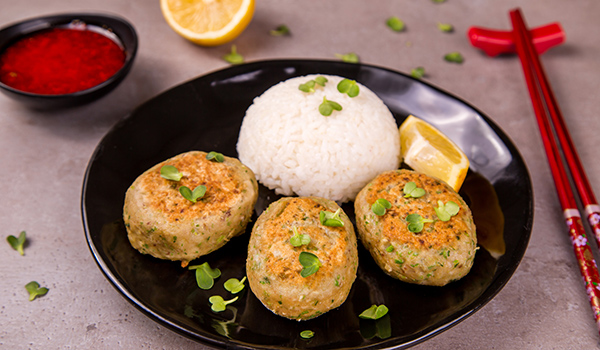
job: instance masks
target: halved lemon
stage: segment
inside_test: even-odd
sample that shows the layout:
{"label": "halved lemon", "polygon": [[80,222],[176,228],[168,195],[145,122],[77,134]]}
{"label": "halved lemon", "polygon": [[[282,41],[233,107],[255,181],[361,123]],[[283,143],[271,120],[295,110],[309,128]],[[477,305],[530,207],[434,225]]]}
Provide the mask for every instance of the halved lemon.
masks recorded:
{"label": "halved lemon", "polygon": [[173,30],[185,38],[195,43],[205,46],[214,46],[224,44],[231,41],[241,34],[250,22],[254,14],[255,4],[255,0],[160,0],[161,10],[164,17]]}
{"label": "halved lemon", "polygon": [[399,129],[400,133],[401,153],[404,162],[416,171],[424,173],[442,180],[449,184],[455,191],[459,190],[465,178],[469,168],[469,160],[461,149],[440,131],[428,123],[411,115],[402,124]]}

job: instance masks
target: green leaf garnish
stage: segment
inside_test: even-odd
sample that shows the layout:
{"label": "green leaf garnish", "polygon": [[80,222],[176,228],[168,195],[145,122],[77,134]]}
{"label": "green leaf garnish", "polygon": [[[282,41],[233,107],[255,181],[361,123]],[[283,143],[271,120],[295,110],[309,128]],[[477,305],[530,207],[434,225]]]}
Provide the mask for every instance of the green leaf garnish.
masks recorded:
{"label": "green leaf garnish", "polygon": [[408,231],[416,233],[421,232],[424,226],[424,223],[430,223],[434,221],[435,220],[427,219],[423,218],[421,215],[417,214],[411,214],[407,215],[406,220],[408,223]]}
{"label": "green leaf garnish", "polygon": [[416,67],[411,70],[411,76],[418,79],[424,77],[425,73],[425,69],[422,67]]}
{"label": "green leaf garnish", "polygon": [[432,0],[432,2],[437,3],[442,3],[446,1],[447,0]]}
{"label": "green leaf garnish", "polygon": [[403,189],[404,197],[407,198],[417,198],[421,197],[427,193],[424,189],[417,187],[416,183],[411,181],[411,182],[406,183]]}
{"label": "green leaf garnish", "polygon": [[193,191],[191,190],[186,186],[180,186],[179,191],[183,197],[193,202],[194,203],[196,203],[198,199],[202,198],[205,195],[206,191],[206,186],[202,185],[196,187]]}
{"label": "green leaf garnish", "polygon": [[348,94],[349,97],[354,97],[358,96],[360,90],[358,85],[357,85],[356,81],[348,79],[343,79],[338,83],[337,88],[338,91],[343,94]]}
{"label": "green leaf garnish", "polygon": [[7,237],[7,241],[11,246],[14,249],[18,251],[20,255],[24,255],[24,245],[26,241],[26,233],[25,231],[21,231],[18,237],[18,238],[12,235],[11,235]]}
{"label": "green leaf garnish", "polygon": [[244,283],[246,281],[246,277],[245,275],[241,281],[235,278],[231,278],[227,280],[224,284],[225,289],[233,294],[236,294],[243,290],[245,286]]}
{"label": "green leaf garnish", "polygon": [[224,162],[225,159],[223,154],[213,151],[211,151],[206,155],[206,159],[210,161],[214,161],[220,163]]}
{"label": "green leaf garnish", "polygon": [[214,279],[218,278],[221,274],[221,272],[218,268],[212,269],[207,261],[200,265],[189,266],[189,270],[196,270],[195,274],[198,287],[204,290],[207,290],[213,287],[214,283]]}
{"label": "green leaf garnish", "polygon": [[328,79],[322,76],[319,76],[314,79],[314,80],[316,83],[324,87],[326,82],[328,82]]}
{"label": "green leaf garnish", "polygon": [[438,29],[443,32],[453,32],[454,28],[452,25],[453,24],[443,23],[438,23]]}
{"label": "green leaf garnish", "polygon": [[438,207],[434,207],[434,209],[438,217],[441,221],[448,221],[459,212],[460,208],[458,204],[452,201],[448,201],[445,205],[442,201],[438,201]]}
{"label": "green leaf garnish", "polygon": [[380,198],[375,201],[371,207],[372,212],[379,216],[381,216],[385,215],[386,211],[391,208],[391,203],[387,200],[383,198]]}
{"label": "green leaf garnish", "polygon": [[160,170],[161,177],[162,177],[168,180],[176,181],[180,181],[183,175],[178,170],[175,166],[171,165],[164,165]]}
{"label": "green leaf garnish", "polygon": [[386,24],[388,27],[394,31],[399,32],[403,31],[405,29],[405,25],[404,22],[397,17],[395,16],[394,16],[387,19]]}
{"label": "green leaf garnish", "polygon": [[304,267],[300,274],[303,277],[307,277],[317,272],[322,265],[320,261],[317,256],[309,252],[300,252],[299,258],[300,264]]}
{"label": "green leaf garnish", "polygon": [[309,235],[305,234],[299,234],[297,228],[293,225],[293,230],[294,234],[295,235],[290,238],[290,244],[292,244],[292,246],[297,247],[304,245],[308,245],[310,243],[311,239]]}
{"label": "green leaf garnish", "polygon": [[323,99],[323,102],[320,104],[319,108],[319,112],[324,116],[329,116],[332,114],[333,110],[340,111],[342,110],[342,106],[338,103],[334,101],[326,100],[328,99],[324,95]]}
{"label": "green leaf garnish", "polygon": [[279,25],[274,29],[270,31],[270,34],[273,36],[286,36],[291,35],[291,32],[289,28],[285,25]]}
{"label": "green leaf garnish", "polygon": [[357,63],[359,62],[359,58],[357,54],[355,53],[347,53],[345,54],[335,54],[336,57],[340,59],[344,62],[351,63]]}
{"label": "green leaf garnish", "polygon": [[236,301],[238,298],[237,296],[231,300],[225,301],[222,297],[218,295],[214,295],[209,298],[209,302],[211,303],[211,309],[215,312],[221,312],[226,310],[226,306]]}
{"label": "green leaf garnish", "polygon": [[314,80],[310,80],[305,83],[299,85],[299,90],[303,91],[304,92],[311,93],[315,91],[314,88],[316,81]]}
{"label": "green leaf garnish", "polygon": [[240,64],[244,62],[244,58],[241,54],[237,53],[237,50],[236,45],[232,45],[230,53],[223,56],[223,59],[227,62],[231,64]]}
{"label": "green leaf garnish", "polygon": [[341,211],[341,207],[335,211],[337,212],[322,211],[320,212],[319,217],[321,224],[325,226],[336,227],[343,227],[344,223],[341,219],[339,215]]}
{"label": "green leaf garnish", "polygon": [[40,288],[39,282],[33,281],[25,285],[25,289],[29,292],[29,301],[33,301],[37,296],[42,296],[46,294],[49,290],[49,289],[44,287]]}
{"label": "green leaf garnish", "polygon": [[464,59],[462,55],[458,52],[452,52],[445,55],[444,58],[446,61],[456,63],[463,63]]}
{"label": "green leaf garnish", "polygon": [[378,306],[374,304],[369,308],[363,311],[359,316],[360,318],[367,319],[371,319],[376,320],[384,316],[388,313],[388,308],[384,305],[383,304]]}
{"label": "green leaf garnish", "polygon": [[300,337],[304,338],[305,339],[309,339],[313,337],[314,336],[314,332],[311,330],[305,330],[300,333]]}

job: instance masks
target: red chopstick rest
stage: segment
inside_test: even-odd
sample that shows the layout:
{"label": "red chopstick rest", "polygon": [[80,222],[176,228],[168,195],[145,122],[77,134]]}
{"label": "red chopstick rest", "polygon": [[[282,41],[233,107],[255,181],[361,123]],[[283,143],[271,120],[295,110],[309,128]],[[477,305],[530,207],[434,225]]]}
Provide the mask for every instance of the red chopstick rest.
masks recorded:
{"label": "red chopstick rest", "polygon": [[[467,35],[472,45],[482,50],[491,57],[506,53],[516,53],[514,35],[512,31],[505,31],[495,30],[479,27],[472,27],[468,30]],[[559,23],[552,23],[531,30],[532,40],[538,54],[542,54],[550,48],[559,45],[565,41],[565,34]]]}

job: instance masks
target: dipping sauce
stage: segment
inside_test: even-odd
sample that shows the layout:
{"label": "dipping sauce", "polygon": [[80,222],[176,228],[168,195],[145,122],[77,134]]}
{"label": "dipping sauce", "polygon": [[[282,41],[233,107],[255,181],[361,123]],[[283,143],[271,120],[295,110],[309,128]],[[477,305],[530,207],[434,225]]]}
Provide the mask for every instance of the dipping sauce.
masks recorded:
{"label": "dipping sauce", "polygon": [[0,82],[14,88],[25,92],[48,95],[68,94],[88,89],[102,83],[110,78],[125,64],[125,52],[117,43],[108,37],[97,32],[87,29],[53,28],[35,33],[18,40],[6,48],[0,55]]}

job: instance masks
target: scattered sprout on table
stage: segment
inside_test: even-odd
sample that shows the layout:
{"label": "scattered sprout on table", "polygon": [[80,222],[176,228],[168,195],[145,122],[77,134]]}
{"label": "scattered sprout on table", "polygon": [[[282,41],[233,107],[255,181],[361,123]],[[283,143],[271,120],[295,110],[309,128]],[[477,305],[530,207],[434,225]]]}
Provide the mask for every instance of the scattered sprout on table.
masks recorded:
{"label": "scattered sprout on table", "polygon": [[270,35],[275,36],[287,36],[291,35],[291,32],[288,26],[283,24],[276,27],[276,28],[270,31]]}
{"label": "scattered sprout on table", "polygon": [[20,255],[24,255],[24,246],[26,242],[26,233],[25,231],[21,231],[18,237],[18,238],[12,235],[7,236],[7,241],[11,246],[14,249],[19,252]]}
{"label": "scattered sprout on table", "polygon": [[386,21],[386,25],[391,29],[396,32],[400,32],[404,30],[405,29],[405,25],[403,21],[394,15],[393,17],[388,18]]}
{"label": "scattered sprout on table", "polygon": [[463,63],[464,61],[464,59],[461,53],[457,52],[452,52],[445,55],[444,58],[446,61],[454,63]]}
{"label": "scattered sprout on table", "polygon": [[311,330],[305,330],[301,332],[300,333],[300,337],[305,339],[309,339],[313,337],[314,336],[314,332]]}
{"label": "scattered sprout on table", "polygon": [[438,29],[443,32],[449,33],[454,31],[454,28],[452,24],[446,23],[438,23]]}
{"label": "scattered sprout on table", "polygon": [[44,296],[49,290],[50,289],[43,287],[40,288],[39,282],[33,281],[25,285],[25,289],[29,292],[29,301],[33,301],[36,297],[40,296]]}
{"label": "scattered sprout on table", "polygon": [[340,54],[335,54],[336,57],[340,59],[344,62],[351,63],[359,63],[359,59],[358,54],[350,52],[352,53]]}
{"label": "scattered sprout on table", "polygon": [[226,306],[236,301],[238,298],[237,296],[230,300],[225,301],[222,297],[218,295],[214,295],[209,298],[209,301],[211,305],[211,309],[215,312],[221,312],[226,310]]}
{"label": "scattered sprout on table", "polygon": [[244,62],[244,57],[240,54],[237,52],[237,48],[236,45],[232,45],[231,50],[231,52],[222,57],[227,62],[231,64],[240,64]]}

